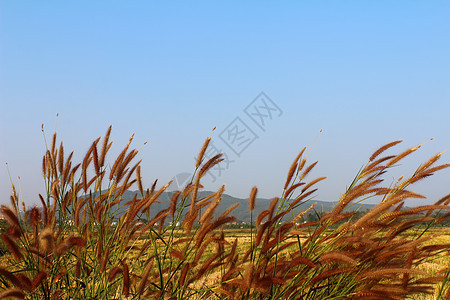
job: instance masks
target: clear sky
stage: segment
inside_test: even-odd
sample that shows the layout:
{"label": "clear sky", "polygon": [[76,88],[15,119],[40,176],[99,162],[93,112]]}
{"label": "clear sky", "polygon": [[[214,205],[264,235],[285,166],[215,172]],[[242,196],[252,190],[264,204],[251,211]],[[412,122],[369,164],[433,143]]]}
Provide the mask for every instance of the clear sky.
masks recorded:
{"label": "clear sky", "polygon": [[[10,192],[10,181],[5,163],[8,162],[13,182],[21,187],[26,204],[38,203],[37,195],[44,187],[41,172],[41,159],[45,149],[41,128],[44,122],[48,138],[53,133],[58,112],[57,132],[64,142],[66,153],[75,150],[75,159],[82,157],[93,140],[104,133],[109,125],[113,125],[112,137],[114,144],[111,153],[118,153],[134,132],[136,148],[149,141],[141,150],[144,184],[149,185],[158,177],[162,185],[177,174],[193,172],[195,155],[215,125],[214,145],[225,152],[232,162],[214,181],[211,175],[203,181],[207,190],[226,184],[226,193],[245,198],[254,184],[259,186],[261,197],[272,197],[280,194],[291,162],[302,147],[311,145],[319,130],[324,129],[308,156],[319,163],[311,177],[329,176],[321,185],[316,199],[333,201],[337,199],[372,152],[385,143],[398,139],[404,140],[398,151],[435,138],[395,170],[392,176],[407,175],[421,162],[450,146],[450,1],[191,1],[0,1],[0,203],[7,203]],[[450,192],[450,172],[444,171],[416,187],[433,201]],[[259,102],[252,102],[263,91],[277,108],[261,127],[246,114]],[[233,151],[225,141],[230,142],[228,130],[234,128],[246,128],[248,134]],[[441,161],[450,161],[448,152]]]}

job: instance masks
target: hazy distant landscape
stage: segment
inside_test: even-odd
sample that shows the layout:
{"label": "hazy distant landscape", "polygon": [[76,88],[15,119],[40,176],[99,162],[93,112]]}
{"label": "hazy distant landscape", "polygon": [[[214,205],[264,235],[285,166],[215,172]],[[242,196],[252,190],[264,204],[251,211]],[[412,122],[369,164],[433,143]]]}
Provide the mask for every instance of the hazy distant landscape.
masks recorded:
{"label": "hazy distant landscape", "polygon": [[[239,205],[233,210],[233,214],[238,222],[250,222],[250,213],[248,207],[248,199],[238,198],[232,196],[225,193],[222,196],[221,201],[216,210],[216,214],[220,215],[226,211],[226,210],[239,202]],[[336,206],[337,202],[321,201],[312,199],[301,204],[292,212],[294,216],[310,207],[312,203],[317,203],[315,209],[317,213],[330,212]],[[155,203],[153,207],[153,216],[168,206],[170,202],[173,192],[163,192],[159,199],[163,203]],[[258,215],[269,207],[273,198],[256,198],[255,203],[254,214]],[[134,195],[139,195],[139,191],[126,191],[123,195],[124,200],[123,204],[133,199]],[[371,204],[365,204],[362,206],[358,203],[349,209],[352,210],[369,210],[376,205]],[[198,195],[200,198],[204,198],[214,193],[211,191],[200,191]],[[316,214],[313,210],[310,214]],[[291,217],[286,216],[286,220]]]}

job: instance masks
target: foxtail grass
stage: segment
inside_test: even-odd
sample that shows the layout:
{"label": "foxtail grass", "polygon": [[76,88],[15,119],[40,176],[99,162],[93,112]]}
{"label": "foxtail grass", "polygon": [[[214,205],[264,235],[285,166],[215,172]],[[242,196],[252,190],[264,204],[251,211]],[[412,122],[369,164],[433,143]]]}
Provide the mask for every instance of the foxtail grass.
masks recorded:
{"label": "foxtail grass", "polygon": [[[383,155],[401,143],[397,141],[382,146],[370,156],[368,161],[358,172],[331,212],[319,213],[316,221],[307,223],[305,215],[315,209],[313,200],[317,187],[327,178],[322,176],[310,179],[318,162],[309,163],[304,147],[291,164],[280,196],[273,199],[268,207],[256,216],[257,188],[252,189],[249,196],[250,232],[247,240],[232,239],[224,229],[225,224],[234,221],[233,212],[238,203],[219,214],[217,209],[225,192],[225,186],[207,196],[199,197],[204,175],[223,160],[220,154],[210,158],[205,155],[211,139],[206,138],[195,163],[193,177],[183,190],[167,193],[170,182],[158,188],[156,180],[148,190],[141,174],[141,160],[137,161],[139,150],[131,148],[133,136],[116,158],[109,159],[111,126],[103,138],[95,139],[79,163],[73,162],[73,151],[68,155],[55,133],[43,157],[42,168],[46,193],[39,196],[41,207],[20,211],[19,199],[13,185],[10,206],[2,206],[1,211],[9,225],[1,235],[6,248],[0,273],[0,298],[39,299],[348,299],[401,299],[434,293],[440,299],[449,299],[449,270],[445,267],[436,274],[427,274],[420,265],[450,250],[450,244],[428,244],[433,237],[429,230],[449,217],[450,199],[448,195],[432,204],[405,208],[405,201],[425,197],[413,191],[414,184],[450,166],[449,164],[436,165],[442,153],[437,154],[418,167],[411,176],[398,179],[394,184],[384,185],[384,179],[399,162],[419,149],[420,145],[395,154]],[[360,215],[354,208],[367,198],[378,199],[378,205]],[[132,200],[125,202],[125,193],[135,185],[138,189]],[[307,210],[298,210],[305,202],[311,202]],[[154,204],[163,202],[165,208],[158,210]],[[169,201],[163,201],[163,195],[169,195]]]}

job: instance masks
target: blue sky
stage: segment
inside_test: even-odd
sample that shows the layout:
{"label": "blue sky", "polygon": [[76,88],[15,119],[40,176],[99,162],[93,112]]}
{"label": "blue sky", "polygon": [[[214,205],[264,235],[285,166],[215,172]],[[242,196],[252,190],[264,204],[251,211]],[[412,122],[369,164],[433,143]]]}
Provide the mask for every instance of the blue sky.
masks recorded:
{"label": "blue sky", "polygon": [[[261,196],[268,197],[279,195],[292,159],[302,147],[311,145],[319,130],[324,129],[310,153],[310,159],[320,161],[312,176],[329,176],[321,185],[316,199],[335,201],[373,151],[383,144],[398,139],[404,140],[399,151],[434,138],[394,171],[391,176],[408,175],[422,161],[450,146],[450,3],[446,1],[249,1],[206,2],[94,1],[59,2],[2,1],[0,5],[0,177],[1,204],[8,201],[10,182],[4,162],[8,162],[13,181],[22,187],[23,198],[27,204],[37,203],[37,194],[44,189],[40,168],[45,147],[40,124],[45,123],[47,136],[52,135],[59,112],[57,130],[67,151],[74,150],[76,159],[82,157],[93,140],[103,134],[112,123],[114,144],[111,154],[118,153],[134,132],[136,148],[149,141],[141,150],[144,184],[150,185],[157,177],[164,184],[176,174],[193,171],[195,155],[214,126],[213,140],[234,162],[212,183],[212,177],[205,179],[204,185],[210,190],[226,183],[227,194],[246,197],[252,186],[259,185]],[[259,137],[237,157],[220,138],[220,134],[238,116]],[[243,111],[262,91],[282,110],[281,116],[274,116],[263,132]],[[416,189],[434,200],[449,192],[450,172],[444,171],[418,185]],[[442,161],[450,161],[446,153]]]}

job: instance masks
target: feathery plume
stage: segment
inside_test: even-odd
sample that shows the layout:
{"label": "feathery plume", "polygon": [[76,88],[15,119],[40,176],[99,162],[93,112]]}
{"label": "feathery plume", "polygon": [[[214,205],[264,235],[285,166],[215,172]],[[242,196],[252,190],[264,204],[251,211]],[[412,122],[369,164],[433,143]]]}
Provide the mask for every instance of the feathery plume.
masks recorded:
{"label": "feathery plume", "polygon": [[179,284],[180,286],[184,286],[185,284],[187,274],[191,266],[191,264],[190,263],[186,263],[183,268],[180,275]]}
{"label": "feathery plume", "polygon": [[206,173],[213,167],[224,160],[219,158],[223,155],[222,154],[218,154],[216,155],[210,159],[203,165],[198,174],[198,177],[204,177],[202,176]]}
{"label": "feathery plume", "polygon": [[302,193],[304,192],[312,186],[317,183],[327,178],[328,177],[320,177],[318,178],[314,180],[313,180],[304,186],[301,192]]}
{"label": "feathery plume", "polygon": [[111,131],[112,127],[112,125],[110,125],[108,129],[104,138],[103,143],[101,154],[99,160],[99,166],[102,167],[103,167],[105,160],[106,154],[110,147],[111,147],[112,143],[108,144]]}
{"label": "feathery plume", "polygon": [[285,193],[285,198],[289,198],[289,197],[294,190],[301,186],[305,184],[304,182],[300,182],[296,184],[295,184],[290,187],[289,188]]}
{"label": "feathery plume", "polygon": [[0,299],[8,299],[13,298],[24,299],[26,295],[23,291],[17,288],[10,288],[0,293]]}
{"label": "feathery plume", "polygon": [[47,273],[43,271],[39,271],[37,275],[35,277],[32,282],[32,290],[36,289],[47,276]]}
{"label": "feathery plume", "polygon": [[245,269],[242,288],[244,292],[248,291],[250,289],[255,276],[255,267],[253,263],[251,262],[249,263],[248,263]]}
{"label": "feathery plume", "polygon": [[10,238],[8,234],[2,233],[1,236],[7,247],[10,253],[15,257],[17,261],[20,261],[23,257],[23,255],[20,250],[16,243]]}
{"label": "feathery plume", "polygon": [[92,150],[94,166],[95,171],[98,176],[100,173],[100,167],[98,154],[97,145],[98,140],[94,142],[92,146]]}
{"label": "feathery plume", "polygon": [[8,207],[4,205],[2,205],[1,208],[1,212],[2,214],[7,220],[11,226],[15,226],[19,228],[20,228],[20,224],[18,219],[15,213]]}
{"label": "feathery plume", "polygon": [[60,173],[63,173],[64,159],[64,153],[63,142],[61,142],[60,145],[59,149],[59,153],[57,154],[59,154],[58,167]]}
{"label": "feathery plume", "polygon": [[368,271],[362,273],[357,276],[358,279],[369,278],[373,278],[384,277],[387,275],[403,273],[410,274],[422,275],[426,275],[428,274],[424,271],[419,270],[415,269],[403,268],[381,268],[377,269]]}
{"label": "feathery plume", "polygon": [[41,232],[39,236],[40,246],[45,252],[50,252],[54,249],[55,245],[54,237],[53,234],[53,230],[50,228],[46,228]]}
{"label": "feathery plume", "polygon": [[125,263],[126,258],[122,261],[123,269],[123,291],[122,291],[124,296],[127,297],[129,296],[130,284],[129,268],[126,262]]}
{"label": "feathery plume", "polygon": [[178,199],[181,193],[181,191],[176,191],[172,196],[169,209],[170,213],[171,216],[174,217],[176,211],[176,207]]}
{"label": "feathery plume", "polygon": [[121,273],[123,273],[123,268],[118,266],[117,266],[112,269],[111,270],[108,277],[108,281],[111,282],[116,278],[116,276],[120,274]]}
{"label": "feathery plume", "polygon": [[203,157],[210,142],[211,138],[209,136],[205,141],[201,149],[198,158],[197,156],[196,167],[197,169],[200,165],[202,161]]}
{"label": "feathery plume", "polygon": [[304,172],[303,172],[301,177],[300,180],[301,180],[307,176],[311,170],[315,167],[318,162],[317,160],[316,162],[315,162],[307,167]]}
{"label": "feathery plume", "polygon": [[56,140],[57,134],[55,131],[52,137],[51,152],[52,155],[54,155],[56,150]]}
{"label": "feathery plume", "polygon": [[[0,268],[0,275],[4,276],[6,278],[15,286],[22,289],[28,289],[28,290],[32,287],[30,286],[25,286],[28,284],[24,284],[22,280],[20,280],[19,275],[21,274],[16,275],[2,268]],[[30,284],[31,286],[31,281]]]}
{"label": "feathery plume", "polygon": [[418,149],[420,146],[420,145],[406,150],[395,157],[386,164],[386,167],[389,167],[393,165],[402,159]]}
{"label": "feathery plume", "polygon": [[324,254],[319,258],[320,262],[343,262],[352,265],[356,265],[357,263],[354,259],[342,253],[334,252],[329,252]]}
{"label": "feathery plume", "polygon": [[[284,187],[285,191],[290,182],[292,178],[294,173],[298,166],[298,163],[303,154],[306,149],[306,147],[304,147],[298,154],[291,165],[290,169],[289,170],[286,182]],[[298,168],[298,170],[301,170],[301,168]]]}
{"label": "feathery plume", "polygon": [[141,178],[141,168],[139,165],[136,170],[136,177],[139,190],[141,194],[145,193],[143,192],[143,188]]}
{"label": "feathery plume", "polygon": [[383,152],[392,147],[402,142],[402,140],[398,140],[387,144],[381,147],[377,150],[370,156],[369,161],[372,161],[377,157]]}
{"label": "feathery plume", "polygon": [[145,268],[142,274],[142,276],[137,287],[137,291],[139,295],[142,295],[144,291],[148,277],[152,269],[153,265],[153,263],[151,263],[150,259],[148,259],[145,265]]}
{"label": "feathery plume", "polygon": [[297,169],[298,163],[296,162],[292,164],[289,170],[286,181],[284,186],[284,190],[286,190],[290,183],[294,174],[295,170]]}

